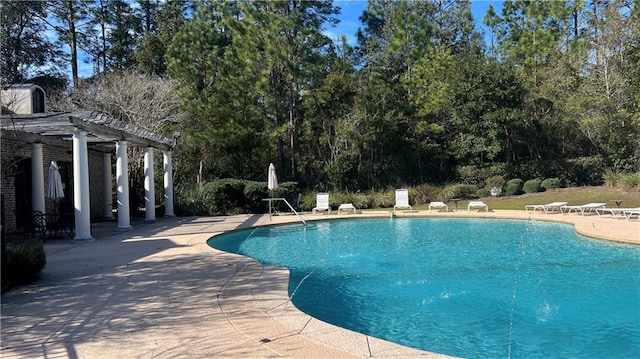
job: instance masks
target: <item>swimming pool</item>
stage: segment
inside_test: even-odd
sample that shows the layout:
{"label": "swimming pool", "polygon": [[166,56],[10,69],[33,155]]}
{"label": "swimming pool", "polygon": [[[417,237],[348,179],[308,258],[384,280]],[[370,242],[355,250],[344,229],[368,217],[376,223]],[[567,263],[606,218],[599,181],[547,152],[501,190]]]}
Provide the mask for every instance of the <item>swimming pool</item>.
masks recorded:
{"label": "swimming pool", "polygon": [[634,358],[640,356],[640,247],[591,239],[576,234],[572,226],[555,223],[528,221],[475,219],[395,218],[391,219],[364,219],[312,222],[306,227],[295,225],[272,226],[235,232],[212,238],[208,243],[215,248],[252,257],[264,263],[289,267],[291,275],[289,289],[293,302],[300,310],[329,323],[408,346],[450,355],[472,358],[611,358]]}

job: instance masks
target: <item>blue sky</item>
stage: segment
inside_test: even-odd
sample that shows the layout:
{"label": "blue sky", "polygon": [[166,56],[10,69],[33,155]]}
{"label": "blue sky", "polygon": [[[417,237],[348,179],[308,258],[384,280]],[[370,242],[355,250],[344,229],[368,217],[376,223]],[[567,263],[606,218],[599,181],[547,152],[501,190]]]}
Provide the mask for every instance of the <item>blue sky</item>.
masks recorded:
{"label": "blue sky", "polygon": [[[341,22],[335,27],[327,27],[324,34],[337,41],[342,35],[346,35],[350,45],[356,45],[355,34],[358,28],[362,26],[359,20],[360,16],[367,6],[367,0],[334,0],[334,4],[341,8],[341,13],[338,17]],[[478,30],[482,28],[482,19],[490,4],[494,7],[495,11],[500,15],[503,1],[491,0],[471,0],[472,13],[477,25]]]}

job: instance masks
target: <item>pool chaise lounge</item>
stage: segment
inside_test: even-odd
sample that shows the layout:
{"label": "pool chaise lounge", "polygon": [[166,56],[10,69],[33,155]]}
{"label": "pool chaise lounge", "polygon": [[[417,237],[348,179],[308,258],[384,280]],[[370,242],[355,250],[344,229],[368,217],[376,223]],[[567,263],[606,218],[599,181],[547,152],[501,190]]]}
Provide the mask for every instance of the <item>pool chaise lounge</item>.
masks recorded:
{"label": "pool chaise lounge", "polygon": [[338,208],[338,212],[336,213],[340,214],[342,212],[347,212],[356,213],[357,209],[353,205],[352,203],[343,203],[345,204],[340,204]]}
{"label": "pool chaise lounge", "polygon": [[596,210],[598,209],[605,208],[606,204],[607,203],[588,203],[588,204],[572,206],[567,206],[567,205],[560,207],[560,209],[563,214],[568,214],[572,212],[578,213],[579,210],[582,215],[584,215],[586,211],[586,213],[591,213]]}
{"label": "pool chaise lounge", "polygon": [[561,213],[561,211],[560,207],[565,206],[569,203],[567,202],[550,202],[552,203],[537,205],[527,205],[526,204],[525,209],[529,214],[529,210],[531,210],[535,213],[536,210],[540,210],[544,212],[545,213],[554,212],[552,211],[556,210]]}
{"label": "pool chaise lounge", "polygon": [[628,210],[623,212],[628,221],[629,220],[634,216],[636,216],[640,221],[640,209],[631,209],[633,210]]}
{"label": "pool chaise lounge", "polygon": [[470,201],[468,205],[468,213],[473,208],[479,209],[477,210],[484,209],[487,213],[488,211],[488,205],[482,201]]}
{"label": "pool chaise lounge", "polygon": [[430,202],[429,206],[429,210],[431,213],[432,208],[439,209],[445,209],[446,212],[448,212],[448,205],[443,202]]}
{"label": "pool chaise lounge", "polygon": [[613,217],[622,216],[620,217],[625,217],[625,212],[630,211],[640,211],[640,207],[632,208],[624,208],[617,207],[613,208],[598,208],[595,210],[596,212],[599,216],[603,216],[607,214],[609,214]]}

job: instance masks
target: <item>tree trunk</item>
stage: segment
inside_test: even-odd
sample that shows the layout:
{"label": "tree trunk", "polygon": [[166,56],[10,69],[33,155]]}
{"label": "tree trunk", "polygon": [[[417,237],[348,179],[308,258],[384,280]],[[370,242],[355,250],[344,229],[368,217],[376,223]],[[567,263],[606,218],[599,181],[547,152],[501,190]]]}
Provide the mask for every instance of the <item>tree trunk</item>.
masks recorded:
{"label": "tree trunk", "polygon": [[68,8],[69,24],[69,42],[71,58],[72,78],[74,88],[77,86],[79,81],[78,68],[77,45],[77,38],[75,25],[74,14],[74,5],[73,1],[68,1],[67,4]]}

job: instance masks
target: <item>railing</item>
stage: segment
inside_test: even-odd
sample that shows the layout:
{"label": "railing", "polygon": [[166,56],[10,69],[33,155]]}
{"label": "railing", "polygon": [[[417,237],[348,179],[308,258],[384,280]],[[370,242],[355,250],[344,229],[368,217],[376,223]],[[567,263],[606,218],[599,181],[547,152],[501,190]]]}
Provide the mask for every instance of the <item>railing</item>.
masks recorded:
{"label": "railing", "polygon": [[271,221],[271,215],[272,211],[271,210],[273,201],[282,201],[286,203],[287,205],[291,210],[302,222],[306,227],[307,223],[306,222],[302,217],[293,207],[285,198],[267,198],[262,200],[263,201],[267,201],[269,205],[269,218]]}

